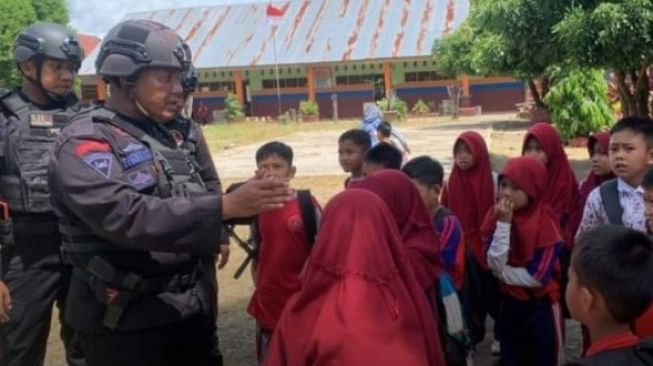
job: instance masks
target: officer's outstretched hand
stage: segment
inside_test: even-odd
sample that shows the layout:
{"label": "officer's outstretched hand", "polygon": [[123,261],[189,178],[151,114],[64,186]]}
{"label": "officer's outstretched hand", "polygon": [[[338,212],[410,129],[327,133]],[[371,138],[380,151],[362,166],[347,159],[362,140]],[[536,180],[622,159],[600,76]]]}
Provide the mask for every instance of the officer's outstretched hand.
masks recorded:
{"label": "officer's outstretched hand", "polygon": [[0,281],[0,323],[5,323],[10,320],[9,313],[12,305],[11,302],[10,292],[8,288],[4,282]]}
{"label": "officer's outstretched hand", "polygon": [[220,247],[220,251],[218,255],[219,258],[217,266],[219,270],[223,269],[228,262],[229,261],[230,253],[230,248],[228,244],[221,244]]}
{"label": "officer's outstretched hand", "polygon": [[244,218],[256,215],[260,212],[273,209],[282,208],[284,204],[294,198],[294,192],[288,185],[288,180],[269,177],[264,177],[262,173],[258,172],[255,177],[245,183],[233,191],[224,195],[222,199],[222,219],[226,220],[234,218]]}

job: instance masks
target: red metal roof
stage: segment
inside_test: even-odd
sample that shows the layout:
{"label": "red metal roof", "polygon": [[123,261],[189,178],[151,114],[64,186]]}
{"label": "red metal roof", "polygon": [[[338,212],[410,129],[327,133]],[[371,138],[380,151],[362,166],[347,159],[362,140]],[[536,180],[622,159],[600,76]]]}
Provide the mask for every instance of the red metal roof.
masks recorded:
{"label": "red metal roof", "polygon": [[[242,68],[254,66],[269,66],[275,63],[275,42],[276,46],[276,61],[280,64],[303,64],[396,58],[422,57],[430,55],[433,41],[452,31],[469,15],[469,0],[306,0],[273,2],[274,6],[284,11],[284,21],[278,25],[267,24],[266,3],[161,10],[128,14],[125,19],[148,19],[164,23],[177,31],[191,45],[195,66],[199,68]],[[94,63],[98,49],[84,63],[81,74],[94,74]]]}

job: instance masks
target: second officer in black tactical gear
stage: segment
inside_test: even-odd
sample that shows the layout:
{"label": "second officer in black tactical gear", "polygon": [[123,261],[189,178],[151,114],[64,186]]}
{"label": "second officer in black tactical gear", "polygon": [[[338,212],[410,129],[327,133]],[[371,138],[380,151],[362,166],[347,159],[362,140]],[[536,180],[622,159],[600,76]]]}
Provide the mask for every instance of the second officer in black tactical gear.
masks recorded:
{"label": "second officer in black tactical gear", "polygon": [[[44,361],[53,305],[57,301],[61,317],[71,269],[63,265],[60,255],[60,239],[57,226],[57,220],[50,202],[50,191],[47,181],[47,169],[51,150],[62,126],[78,109],[78,101],[71,90],[82,58],[82,50],[75,35],[63,26],[50,23],[35,23],[19,33],[13,48],[13,58],[23,78],[22,86],[14,91],[0,90],[0,200],[8,204],[10,219],[2,216],[0,249],[0,365],[42,365]],[[61,335],[65,346],[68,365],[84,365],[78,348],[72,346],[73,332],[62,322]]]}
{"label": "second officer in black tactical gear", "polygon": [[77,115],[63,131],[55,147],[50,173],[53,201],[60,219],[64,251],[74,267],[67,303],[66,321],[79,332],[88,365],[206,365],[213,361],[214,314],[211,308],[214,294],[211,281],[202,270],[202,259],[217,252],[224,219],[253,216],[263,210],[277,208],[293,197],[286,181],[255,177],[236,191],[225,195],[208,190],[186,150],[180,149],[164,125],[176,115],[176,94],[181,93],[180,74],[187,60],[180,38],[169,28],[151,21],[124,21],[114,27],[103,40],[96,64],[97,72],[108,81],[112,91],[104,106]]}

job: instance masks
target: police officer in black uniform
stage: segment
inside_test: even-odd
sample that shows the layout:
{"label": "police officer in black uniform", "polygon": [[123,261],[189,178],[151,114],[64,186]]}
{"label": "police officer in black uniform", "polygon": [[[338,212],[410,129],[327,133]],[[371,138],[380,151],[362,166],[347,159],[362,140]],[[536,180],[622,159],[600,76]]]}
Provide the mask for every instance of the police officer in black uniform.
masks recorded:
{"label": "police officer in black uniform", "polygon": [[111,92],[105,105],[77,115],[63,131],[56,145],[50,167],[50,179],[53,203],[59,216],[64,251],[74,267],[67,303],[66,321],[79,332],[88,365],[206,365],[212,362],[214,319],[211,308],[214,294],[211,281],[202,270],[202,259],[218,251],[223,220],[254,215],[265,209],[279,208],[293,196],[286,182],[257,176],[234,192],[224,195],[208,190],[187,152],[179,147],[163,124],[174,118],[177,110],[175,95],[181,92],[180,73],[187,61],[182,42],[172,30],[158,23],[142,20],[124,21],[114,27],[103,40],[96,64],[97,72],[110,84]]}
{"label": "police officer in black uniform", "polygon": [[[62,316],[63,306],[71,269],[63,265],[60,256],[60,239],[57,226],[57,220],[50,202],[50,192],[47,182],[47,170],[50,151],[63,124],[79,109],[77,100],[72,91],[75,77],[80,66],[83,52],[75,35],[63,26],[50,23],[35,23],[21,32],[14,43],[13,57],[23,78],[22,86],[14,91],[0,90],[0,199],[8,203],[13,230],[8,220],[3,216],[0,255],[0,365],[43,365],[53,305],[56,300]],[[78,349],[72,346],[73,331],[62,322],[61,335],[65,345],[68,363],[75,366],[84,364]]]}

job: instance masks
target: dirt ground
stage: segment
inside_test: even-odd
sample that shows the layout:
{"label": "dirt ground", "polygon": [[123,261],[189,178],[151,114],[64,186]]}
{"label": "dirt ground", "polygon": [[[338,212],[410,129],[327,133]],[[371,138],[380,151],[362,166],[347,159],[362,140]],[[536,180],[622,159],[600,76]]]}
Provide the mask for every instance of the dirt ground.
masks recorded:
{"label": "dirt ground", "polygon": [[[451,122],[435,121],[416,124],[406,123],[398,126],[410,143],[414,156],[428,154],[441,161],[446,169],[450,170],[452,146],[457,135],[466,130],[473,129],[482,134],[488,142],[495,170],[500,170],[507,159],[519,155],[523,136],[528,124],[517,120],[511,115],[485,115],[477,118],[468,118]],[[225,365],[254,365],[254,322],[245,312],[253,287],[248,271],[237,281],[232,276],[244,258],[244,252],[232,241],[231,258],[226,268],[219,272],[220,293],[219,298],[220,307],[219,326],[222,351],[225,357]],[[337,139],[342,131],[332,126],[322,131],[314,127],[309,131],[278,137],[295,149],[295,163],[298,169],[297,178],[292,182],[295,188],[310,188],[321,204],[325,205],[332,196],[341,190],[345,175],[340,170],[337,160]],[[248,178],[254,170],[254,153],[262,141],[217,151],[213,157],[225,186]],[[54,317],[46,365],[64,365],[61,343],[58,338],[58,322]],[[584,176],[588,170],[587,153],[585,149],[574,148],[566,150],[579,177]],[[572,356],[578,355],[580,339],[578,326],[573,322],[567,322],[567,353]],[[485,342],[478,348],[474,365],[489,366],[496,360],[489,355],[489,343]],[[242,227],[238,232],[245,238],[246,230]]]}

